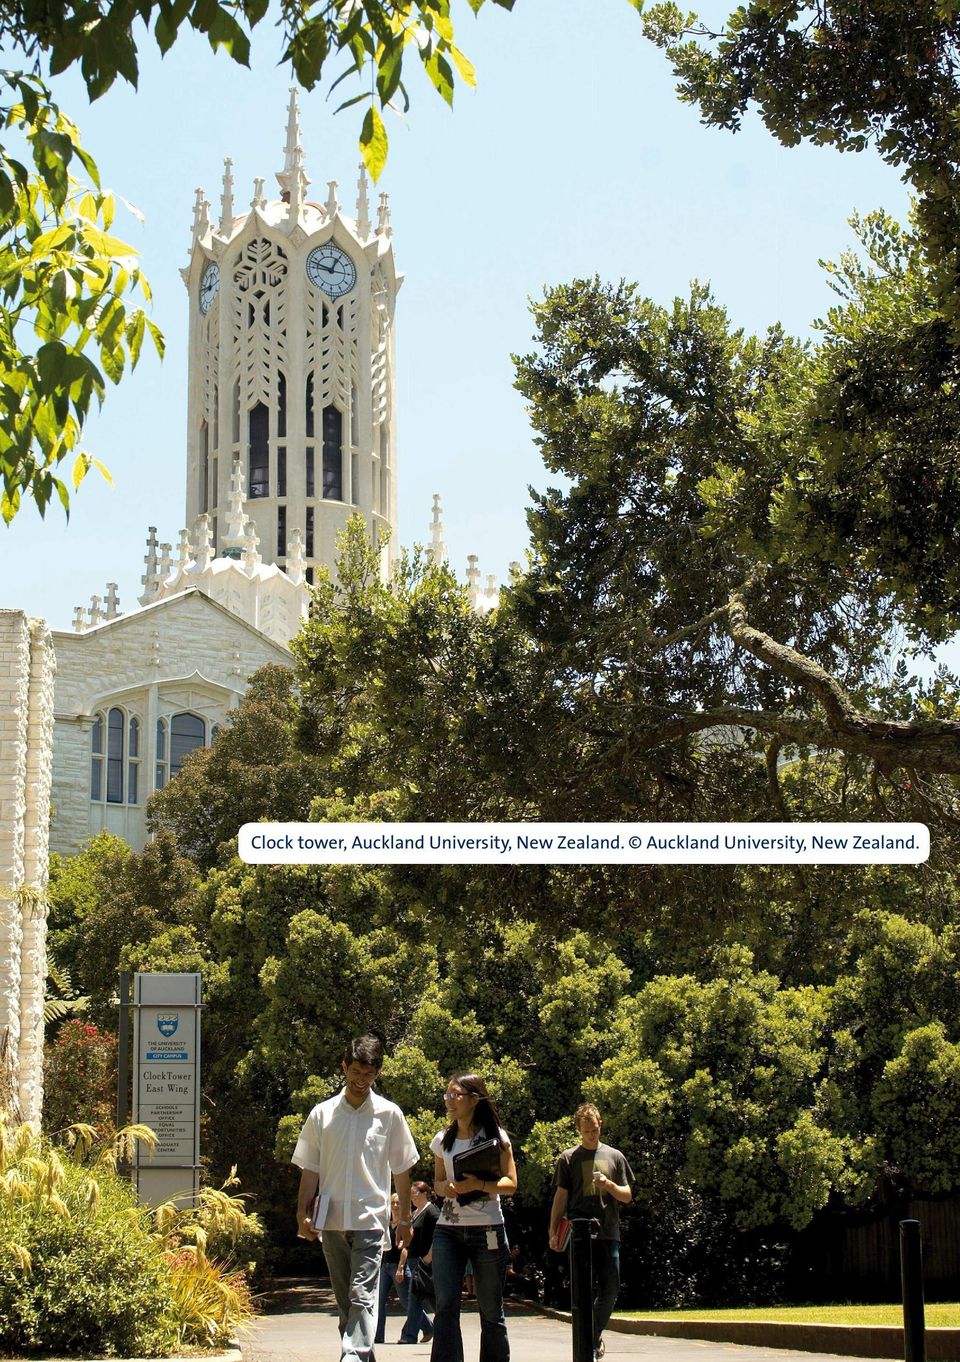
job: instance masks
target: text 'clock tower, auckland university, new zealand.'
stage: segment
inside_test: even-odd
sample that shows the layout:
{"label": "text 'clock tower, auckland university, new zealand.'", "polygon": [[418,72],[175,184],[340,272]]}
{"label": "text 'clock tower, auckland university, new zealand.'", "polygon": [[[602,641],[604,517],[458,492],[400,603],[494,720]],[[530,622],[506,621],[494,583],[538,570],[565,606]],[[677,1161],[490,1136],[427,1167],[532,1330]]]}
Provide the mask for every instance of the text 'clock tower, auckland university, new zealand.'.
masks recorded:
{"label": "text 'clock tower, auckland university, new zealand.'", "polygon": [[[291,91],[284,168],[278,175],[280,198],[269,202],[258,179],[248,212],[235,211],[231,162],[226,161],[219,223],[214,225],[201,190],[197,192],[190,264],[182,273],[190,295],[186,524],[207,515],[213,557],[239,557],[252,521],[262,562],[285,567],[291,556],[312,582],[316,565],[335,566],[338,537],[352,514],[361,513],[371,534],[389,530],[384,566],[388,567],[396,518],[395,301],[402,277],[396,274],[385,194],[374,222],[369,215],[366,174],[361,167],[355,219],[342,214],[334,181],[323,204],[308,200],[296,96]],[[236,525],[238,485],[245,495],[242,525]]]}

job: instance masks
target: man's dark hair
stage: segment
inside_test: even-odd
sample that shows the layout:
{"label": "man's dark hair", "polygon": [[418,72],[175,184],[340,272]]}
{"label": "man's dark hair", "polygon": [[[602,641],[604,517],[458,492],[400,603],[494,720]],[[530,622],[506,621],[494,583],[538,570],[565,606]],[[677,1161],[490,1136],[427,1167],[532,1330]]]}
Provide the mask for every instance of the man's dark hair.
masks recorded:
{"label": "man's dark hair", "polygon": [[383,1044],[379,1038],[371,1034],[352,1039],[346,1046],[343,1057],[343,1062],[347,1066],[354,1062],[373,1067],[379,1072],[382,1068],[384,1056]]}

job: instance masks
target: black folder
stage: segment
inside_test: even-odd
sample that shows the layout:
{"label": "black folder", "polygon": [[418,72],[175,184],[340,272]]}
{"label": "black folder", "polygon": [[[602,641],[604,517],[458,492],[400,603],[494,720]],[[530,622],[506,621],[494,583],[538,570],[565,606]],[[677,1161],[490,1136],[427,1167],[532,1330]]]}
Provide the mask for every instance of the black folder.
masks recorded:
{"label": "black folder", "polygon": [[[500,1157],[501,1141],[496,1138],[491,1138],[471,1146],[453,1156],[454,1181],[471,1174],[486,1182],[497,1181],[501,1175],[500,1170]],[[475,1191],[459,1195],[458,1202],[462,1205],[481,1199],[489,1194],[479,1191]]]}

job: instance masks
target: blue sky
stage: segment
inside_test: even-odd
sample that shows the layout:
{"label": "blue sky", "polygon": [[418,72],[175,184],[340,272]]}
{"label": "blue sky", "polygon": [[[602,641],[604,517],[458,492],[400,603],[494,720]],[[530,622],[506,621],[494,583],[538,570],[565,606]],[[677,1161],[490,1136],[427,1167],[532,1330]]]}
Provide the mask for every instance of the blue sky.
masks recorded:
{"label": "blue sky", "polygon": [[[527,300],[574,276],[627,277],[658,302],[667,303],[694,278],[708,281],[737,324],[757,331],[777,321],[801,336],[832,301],[817,258],[836,258],[851,240],[846,218],[881,205],[902,216],[907,198],[898,177],[872,153],[845,156],[820,148],[781,149],[753,117],[737,136],[701,127],[694,109],[679,104],[663,54],[644,41],[637,13],[626,0],[518,0],[512,15],[488,3],[476,21],[460,2],[458,40],[478,68],[478,90],[458,92],[452,113],[413,71],[410,114],[389,120],[390,157],[379,187],[389,191],[398,267],[407,275],[398,308],[400,541],[425,540],[433,492],[441,493],[452,564],[462,572],[469,552],[479,553],[481,571],[504,579],[509,561],[524,556],[527,487],[548,485],[520,399],[512,386],[511,352],[528,350],[533,333]],[[155,296],[152,315],[168,337],[165,363],[149,358],[108,397],[103,411],[88,427],[86,447],[111,468],[112,490],[92,474],[76,497],[69,526],[56,508],[42,521],[30,505],[0,537],[3,604],[46,617],[54,627],[69,627],[73,607],[117,580],[123,609],[135,607],[148,524],[174,543],[184,518],[187,295],[177,272],[187,259],[195,187],[202,186],[217,213],[223,157],[233,157],[237,210],[252,197],[254,176],[265,176],[271,194],[281,165],[290,73],[277,65],[279,38],[267,21],[255,45],[250,72],[189,34],[162,60],[143,41],[140,89],[116,88],[91,107],[72,75],[55,82],[56,97],[78,123],[106,183],[139,207],[144,224],[121,212],[114,229],[138,248]],[[310,197],[326,198],[326,180],[337,179],[348,212],[356,196],[358,109],[332,115],[343,88],[329,101],[323,88],[300,99]],[[713,4],[701,13],[718,20],[724,10]]]}

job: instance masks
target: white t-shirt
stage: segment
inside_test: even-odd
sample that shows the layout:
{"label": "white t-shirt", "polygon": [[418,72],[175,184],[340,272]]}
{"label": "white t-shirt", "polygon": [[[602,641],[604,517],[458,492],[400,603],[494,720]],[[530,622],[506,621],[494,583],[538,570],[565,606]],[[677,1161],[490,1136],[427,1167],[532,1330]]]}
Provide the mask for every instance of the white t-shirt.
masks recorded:
{"label": "white t-shirt", "polygon": [[[463,1206],[458,1199],[445,1198],[437,1224],[460,1227],[500,1225],[504,1223],[499,1194],[476,1199]],[[488,1137],[482,1132],[473,1137],[465,1139],[456,1139],[449,1150],[442,1148],[445,1131],[440,1131],[431,1142],[430,1148],[434,1155],[443,1160],[447,1180],[454,1180],[453,1157],[474,1145],[482,1142]],[[499,1139],[505,1148],[510,1148],[510,1141],[506,1131],[499,1128]]]}

